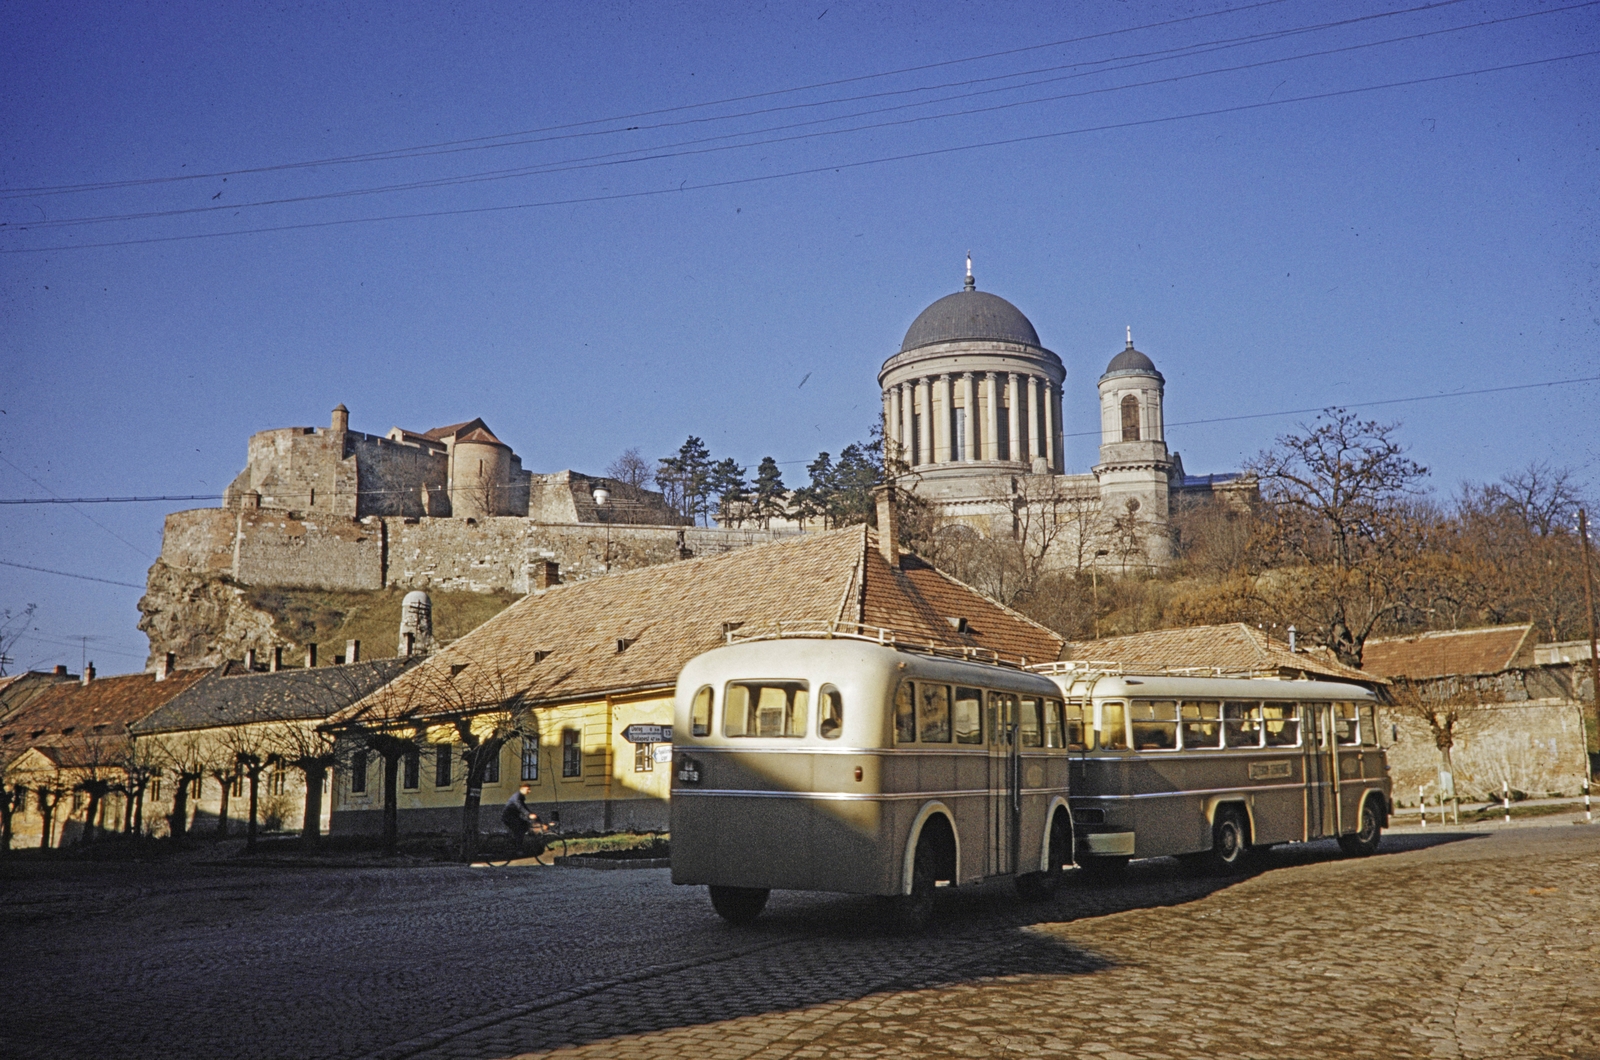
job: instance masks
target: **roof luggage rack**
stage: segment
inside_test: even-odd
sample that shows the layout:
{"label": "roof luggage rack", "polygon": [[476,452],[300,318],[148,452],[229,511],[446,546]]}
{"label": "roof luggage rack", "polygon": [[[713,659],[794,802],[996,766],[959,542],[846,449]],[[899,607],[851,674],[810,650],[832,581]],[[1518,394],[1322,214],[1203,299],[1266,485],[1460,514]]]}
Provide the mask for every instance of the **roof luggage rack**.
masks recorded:
{"label": "roof luggage rack", "polygon": [[855,623],[789,623],[776,621],[766,626],[744,626],[725,630],[726,643],[731,644],[767,640],[794,639],[844,639],[873,643],[899,650],[1020,669],[1030,669],[1026,657],[1007,657],[992,649],[966,645],[957,646],[937,644],[929,638],[904,631]]}
{"label": "roof luggage rack", "polygon": [[1116,676],[1218,677],[1227,678],[1281,680],[1275,668],[1231,669],[1220,667],[1165,667],[1124,662],[1083,659],[1034,664],[1025,668],[1048,676],[1076,675],[1085,677]]}

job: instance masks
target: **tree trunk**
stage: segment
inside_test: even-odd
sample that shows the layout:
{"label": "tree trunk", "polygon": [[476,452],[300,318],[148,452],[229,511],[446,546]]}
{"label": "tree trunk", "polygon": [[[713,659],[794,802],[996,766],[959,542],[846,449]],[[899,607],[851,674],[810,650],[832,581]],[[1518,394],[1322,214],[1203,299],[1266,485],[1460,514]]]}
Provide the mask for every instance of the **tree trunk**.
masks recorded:
{"label": "tree trunk", "polygon": [[132,827],[132,834],[136,836],[142,834],[143,826],[143,801],[145,790],[145,785],[141,783],[136,790],[134,798],[134,807]]}
{"label": "tree trunk", "polygon": [[88,791],[89,801],[85,818],[84,830],[79,842],[86,844],[92,842],[95,837],[96,825],[95,820],[97,812],[101,808],[102,797],[99,791],[92,788]]}
{"label": "tree trunk", "polygon": [[301,766],[305,782],[305,807],[302,831],[302,844],[309,846],[315,846],[320,838],[320,820],[324,779],[326,767],[320,760],[313,764]]}
{"label": "tree trunk", "polygon": [[247,827],[246,846],[247,853],[254,853],[257,839],[258,795],[260,768],[255,768],[248,773],[249,787],[249,815]]}
{"label": "tree trunk", "polygon": [[42,826],[41,839],[39,845],[39,849],[50,849],[53,836],[53,822],[54,810],[57,800],[47,800],[45,793],[41,791],[38,797]]}
{"label": "tree trunk", "polygon": [[398,843],[397,796],[398,774],[402,753],[384,754],[383,851],[391,856],[397,852]]}
{"label": "tree trunk", "polygon": [[229,834],[228,813],[233,775],[215,774],[221,786],[221,790],[216,834],[220,837],[225,837]]}
{"label": "tree trunk", "polygon": [[504,740],[491,739],[474,747],[470,747],[468,753],[468,771],[462,821],[461,844],[463,860],[470,863],[475,855],[479,834],[482,778],[493,755],[498,755]]}
{"label": "tree trunk", "polygon": [[188,792],[192,779],[180,773],[177,778],[177,787],[174,794],[174,807],[169,819],[169,835],[174,840],[182,839],[187,832]]}

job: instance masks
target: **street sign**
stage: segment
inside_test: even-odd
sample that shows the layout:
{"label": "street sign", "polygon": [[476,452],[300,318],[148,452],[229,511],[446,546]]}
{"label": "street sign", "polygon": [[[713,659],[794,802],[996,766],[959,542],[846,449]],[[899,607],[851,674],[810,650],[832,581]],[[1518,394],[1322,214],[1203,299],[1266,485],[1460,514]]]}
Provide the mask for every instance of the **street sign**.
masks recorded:
{"label": "street sign", "polygon": [[632,724],[625,727],[622,732],[623,739],[631,743],[637,744],[660,743],[668,743],[672,741],[673,727],[669,725],[643,724]]}

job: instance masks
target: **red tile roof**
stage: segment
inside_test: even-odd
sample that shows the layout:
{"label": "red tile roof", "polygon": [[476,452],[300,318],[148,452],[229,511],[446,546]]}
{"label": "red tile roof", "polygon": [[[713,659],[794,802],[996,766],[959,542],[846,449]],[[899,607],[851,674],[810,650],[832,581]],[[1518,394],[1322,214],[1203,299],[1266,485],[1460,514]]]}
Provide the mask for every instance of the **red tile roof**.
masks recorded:
{"label": "red tile roof", "polygon": [[125,736],[129,725],[147,716],[210,673],[210,669],[179,670],[163,681],[148,673],[95,679],[86,685],[76,682],[59,683],[40,693],[24,707],[0,722],[0,768],[31,747],[65,747],[89,739]]}
{"label": "red tile roof", "polygon": [[1291,652],[1287,643],[1272,638],[1263,631],[1242,623],[1159,630],[1067,644],[1066,658],[1153,669],[1216,669],[1226,673],[1264,673],[1374,683],[1382,678],[1344,665],[1324,649],[1307,649]]}
{"label": "red tile roof", "polygon": [[1459,675],[1487,675],[1535,665],[1533,628],[1531,623],[1455,631],[1433,631],[1398,637],[1372,638],[1366,642],[1363,653],[1363,669],[1384,676],[1417,679]]}

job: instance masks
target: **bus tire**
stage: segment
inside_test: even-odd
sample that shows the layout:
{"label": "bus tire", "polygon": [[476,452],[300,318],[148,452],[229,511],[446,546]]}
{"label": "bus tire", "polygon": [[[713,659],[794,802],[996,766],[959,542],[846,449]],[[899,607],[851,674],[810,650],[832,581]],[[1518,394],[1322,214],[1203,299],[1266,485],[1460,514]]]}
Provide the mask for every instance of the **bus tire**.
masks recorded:
{"label": "bus tire", "polygon": [[1213,844],[1209,856],[1209,865],[1213,872],[1219,875],[1235,875],[1244,871],[1250,852],[1248,824],[1242,811],[1234,806],[1224,806],[1216,812],[1213,827]]}
{"label": "bus tire", "polygon": [[721,886],[713,885],[709,888],[711,902],[716,912],[727,922],[734,925],[743,925],[751,923],[759,916],[768,900],[770,893],[768,889]]}
{"label": "bus tire", "polygon": [[914,934],[925,930],[932,919],[938,860],[935,837],[925,832],[919,839],[913,860],[911,890],[909,894],[888,897],[884,901],[887,922],[892,932],[899,934]]}
{"label": "bus tire", "polygon": [[1064,864],[1069,858],[1072,847],[1071,828],[1065,812],[1058,812],[1051,820],[1048,849],[1048,868],[1043,871],[1019,875],[1014,882],[1020,897],[1027,901],[1040,901],[1050,899],[1058,891],[1064,872]]}
{"label": "bus tire", "polygon": [[1128,855],[1091,855],[1081,857],[1079,862],[1080,870],[1087,879],[1098,881],[1108,881],[1120,878],[1126,869],[1131,859]]}
{"label": "bus tire", "polygon": [[1382,836],[1382,821],[1375,797],[1363,800],[1360,813],[1358,831],[1353,834],[1338,836],[1338,842],[1341,849],[1347,856],[1369,856],[1378,849]]}

